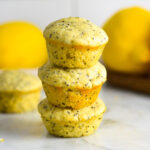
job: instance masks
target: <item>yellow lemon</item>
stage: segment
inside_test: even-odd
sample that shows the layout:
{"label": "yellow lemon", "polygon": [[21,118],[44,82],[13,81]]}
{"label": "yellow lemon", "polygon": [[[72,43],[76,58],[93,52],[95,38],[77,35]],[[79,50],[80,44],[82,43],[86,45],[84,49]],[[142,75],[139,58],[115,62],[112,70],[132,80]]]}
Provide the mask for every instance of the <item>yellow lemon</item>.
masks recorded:
{"label": "yellow lemon", "polygon": [[0,25],[0,68],[32,68],[40,66],[47,60],[47,55],[45,39],[43,37],[41,30],[35,26],[29,23],[25,22],[21,22],[17,21],[19,22],[11,22],[3,24]]}
{"label": "yellow lemon", "polygon": [[147,72],[150,67],[150,17],[150,13],[149,11],[142,8],[137,7],[133,7],[131,8],[123,9],[112,16],[105,24],[103,28],[107,33],[109,37],[109,41],[104,50],[102,57],[105,64],[110,70],[121,72],[130,73],[143,73]]}

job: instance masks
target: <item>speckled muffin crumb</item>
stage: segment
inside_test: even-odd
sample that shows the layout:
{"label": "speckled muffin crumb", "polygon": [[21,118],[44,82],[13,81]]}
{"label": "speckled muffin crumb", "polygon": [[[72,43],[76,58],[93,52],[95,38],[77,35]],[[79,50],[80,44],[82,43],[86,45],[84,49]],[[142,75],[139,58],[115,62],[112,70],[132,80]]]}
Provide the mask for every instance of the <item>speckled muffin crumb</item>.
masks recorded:
{"label": "speckled muffin crumb", "polygon": [[42,86],[41,82],[37,77],[27,74],[27,73],[15,70],[7,70],[0,73],[0,112],[11,113],[20,113],[30,111],[36,109],[38,102],[40,98],[40,93]]}
{"label": "speckled muffin crumb", "polygon": [[68,88],[57,87],[49,85],[44,82],[43,81],[43,86],[45,93],[46,93],[48,102],[58,107],[66,108],[77,109],[77,110],[88,106],[94,103],[98,96],[102,86],[102,84],[98,86],[96,86],[90,89],[84,89],[73,88],[73,89],[68,87]]}
{"label": "speckled muffin crumb", "polygon": [[105,46],[108,41],[108,38],[105,32],[99,27],[94,24],[88,20],[82,18],[74,17],[70,17],[68,18],[64,18],[56,21],[50,24],[45,28],[44,32],[44,36],[46,40],[49,58],[53,64],[54,64],[61,67],[74,68],[85,68],[93,66],[98,60],[100,57]]}
{"label": "speckled muffin crumb", "polygon": [[14,70],[6,70],[1,73],[0,74],[0,92],[25,92],[34,91],[38,89],[41,89],[42,87],[41,80],[40,82],[39,78],[32,75],[26,73],[22,71]]}
{"label": "speckled muffin crumb", "polygon": [[95,102],[97,98],[102,86],[106,79],[106,71],[103,65],[102,66],[99,62],[94,66],[90,68],[80,69],[69,69],[57,68],[50,64],[50,62],[42,66],[39,70],[39,77],[41,78],[43,85],[44,90],[47,96],[47,100],[52,104],[59,107],[76,109],[80,109],[84,107],[88,106]]}
{"label": "speckled muffin crumb", "polygon": [[44,31],[44,37],[48,38],[50,40],[57,42],[61,42],[65,44],[69,44],[77,46],[83,46],[96,47],[104,44],[107,42],[108,38],[106,34],[101,28],[94,24],[90,21],[83,18],[75,17],[69,17],[67,18],[63,18],[54,22],[53,22],[46,27]]}
{"label": "speckled muffin crumb", "polygon": [[105,82],[106,80],[106,70],[104,66],[100,63],[98,62],[93,66],[89,68],[79,69],[75,69],[59,68],[54,66],[51,62],[48,62],[38,69],[38,74],[41,80],[50,85],[58,87],[62,87],[77,88],[82,88],[89,89],[95,86],[97,86]]}
{"label": "speckled muffin crumb", "polygon": [[106,108],[102,100],[98,99],[97,100],[97,101],[90,106],[84,108],[79,110],[65,109],[60,108],[53,105],[49,105],[46,99],[42,101],[41,101],[38,107],[39,113],[40,113],[45,126],[49,132],[50,133],[58,136],[69,137],[75,137],[86,136],[92,134],[98,127],[103,117],[103,113],[105,112]]}
{"label": "speckled muffin crumb", "polygon": [[7,93],[8,92],[0,92],[0,112],[5,113],[19,113],[28,112],[36,109],[40,98],[40,90],[37,90],[37,91],[26,93],[14,92],[16,93],[11,92]]}

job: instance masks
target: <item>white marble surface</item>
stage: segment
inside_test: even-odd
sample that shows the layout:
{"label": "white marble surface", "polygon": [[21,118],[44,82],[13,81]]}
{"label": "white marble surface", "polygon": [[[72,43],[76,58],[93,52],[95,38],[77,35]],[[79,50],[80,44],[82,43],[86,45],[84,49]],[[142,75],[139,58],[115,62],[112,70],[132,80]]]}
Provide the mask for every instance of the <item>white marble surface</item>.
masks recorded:
{"label": "white marble surface", "polygon": [[99,128],[96,133],[88,137],[76,138],[60,138],[49,135],[44,127],[38,114],[39,113],[30,113],[19,115],[14,115],[0,114],[0,138],[4,138],[5,140],[4,142],[0,142],[0,150],[71,150],[107,150],[150,150],[150,96],[141,94],[133,93],[112,88],[105,85],[102,90],[100,96],[104,101],[107,107],[107,111],[104,115],[104,119],[103,122]]}

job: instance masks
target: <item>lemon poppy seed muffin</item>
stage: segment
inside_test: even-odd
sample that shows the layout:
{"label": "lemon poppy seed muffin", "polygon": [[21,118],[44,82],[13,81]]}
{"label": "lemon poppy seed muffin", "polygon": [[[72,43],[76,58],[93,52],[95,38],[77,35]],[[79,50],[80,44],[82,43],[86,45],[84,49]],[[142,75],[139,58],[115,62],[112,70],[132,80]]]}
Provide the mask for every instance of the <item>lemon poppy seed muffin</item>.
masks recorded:
{"label": "lemon poppy seed muffin", "polygon": [[75,68],[87,68],[92,66],[96,64],[96,63],[99,59],[106,44],[108,40],[108,38],[105,32],[99,27],[94,24],[88,20],[82,18],[76,17],[71,17],[67,18],[64,18],[56,21],[50,24],[45,28],[44,32],[44,36],[46,40],[47,47],[49,58],[53,64],[54,64],[60,67]]}
{"label": "lemon poppy seed muffin", "polygon": [[0,112],[13,113],[18,113],[30,111],[34,109],[36,109],[38,102],[40,98],[40,93],[42,86],[41,81],[36,77],[32,75],[27,74],[27,73],[15,70],[7,70],[0,73]]}
{"label": "lemon poppy seed muffin", "polygon": [[101,122],[103,117],[103,113],[104,113],[106,109],[105,105],[101,99],[100,101],[99,97],[91,106],[86,107],[79,110],[74,110],[70,109],[60,108],[48,103],[47,99],[44,100],[40,102],[38,106],[38,110],[41,115],[41,117],[49,133],[57,136],[68,137],[74,137],[87,136],[93,133],[99,126]]}
{"label": "lemon poppy seed muffin", "polygon": [[106,78],[106,71],[103,65],[98,62],[94,66],[90,68],[78,69],[58,68],[53,65],[49,62],[39,68],[38,74],[42,82],[44,90],[47,96],[47,100],[52,104],[56,106],[61,107],[76,109],[80,109],[87,106],[91,105],[97,98],[103,83],[105,82]]}

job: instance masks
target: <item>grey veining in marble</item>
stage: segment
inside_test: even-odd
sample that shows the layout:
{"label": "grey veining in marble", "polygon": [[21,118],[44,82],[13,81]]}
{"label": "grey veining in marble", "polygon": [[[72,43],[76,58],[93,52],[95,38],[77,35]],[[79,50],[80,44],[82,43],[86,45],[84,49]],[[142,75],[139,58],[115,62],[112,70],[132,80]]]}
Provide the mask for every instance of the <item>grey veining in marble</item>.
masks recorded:
{"label": "grey veining in marble", "polygon": [[0,142],[0,150],[71,150],[107,150],[150,150],[150,95],[145,95],[139,94],[112,88],[105,85],[102,89],[100,96],[104,101],[107,107],[107,111],[104,115],[104,119],[103,122],[95,134],[87,137],[77,138],[61,138],[49,135],[46,130],[41,121],[39,114],[36,112],[18,115],[9,114],[0,114],[0,138],[4,138],[5,140],[4,142]]}

